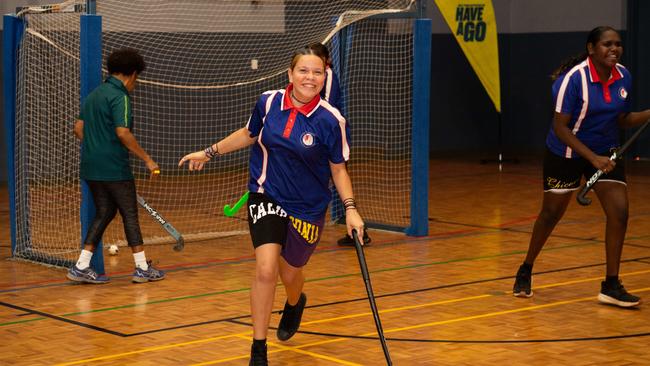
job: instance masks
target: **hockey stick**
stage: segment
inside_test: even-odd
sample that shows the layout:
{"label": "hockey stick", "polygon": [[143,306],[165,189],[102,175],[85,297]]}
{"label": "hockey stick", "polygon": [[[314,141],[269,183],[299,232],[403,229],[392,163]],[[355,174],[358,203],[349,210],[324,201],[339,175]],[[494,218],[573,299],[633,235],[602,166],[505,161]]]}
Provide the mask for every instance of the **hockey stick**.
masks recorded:
{"label": "hockey stick", "polygon": [[239,210],[247,201],[249,194],[248,190],[233,206],[234,207],[230,207],[230,205],[225,205],[223,211],[225,216],[230,217],[234,216]]}
{"label": "hockey stick", "polygon": [[154,209],[139,195],[137,195],[137,201],[154,219],[156,221],[177,241],[173,248],[176,251],[182,251],[184,248],[184,239],[180,233],[166,220],[162,216],[161,214]]}
{"label": "hockey stick", "polygon": [[[576,197],[578,203],[584,206],[591,204],[592,200],[585,196],[588,192],[598,180],[604,172],[600,169],[590,177],[585,184],[581,189]],[[613,161],[619,159],[622,155],[628,148],[641,134],[647,127],[650,123],[650,120],[648,120],[625,142],[623,146],[615,151],[609,158]]]}
{"label": "hockey stick", "polygon": [[362,246],[357,233],[356,229],[352,229],[352,233],[355,244],[355,247],[361,270],[367,292],[377,331],[386,360],[388,366],[392,366],[392,363],[389,352],[383,332],[383,330],[379,316],[371,284],[368,270]]}

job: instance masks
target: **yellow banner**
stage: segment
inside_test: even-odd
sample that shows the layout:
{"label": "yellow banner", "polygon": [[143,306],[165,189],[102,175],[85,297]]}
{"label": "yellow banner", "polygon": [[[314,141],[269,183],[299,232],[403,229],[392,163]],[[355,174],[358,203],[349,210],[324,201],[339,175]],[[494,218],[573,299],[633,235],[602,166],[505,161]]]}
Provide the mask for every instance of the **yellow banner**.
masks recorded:
{"label": "yellow banner", "polygon": [[497,112],[501,112],[499,62],[497,36],[497,28],[494,10],[491,0],[434,0],[463,51],[494,104]]}

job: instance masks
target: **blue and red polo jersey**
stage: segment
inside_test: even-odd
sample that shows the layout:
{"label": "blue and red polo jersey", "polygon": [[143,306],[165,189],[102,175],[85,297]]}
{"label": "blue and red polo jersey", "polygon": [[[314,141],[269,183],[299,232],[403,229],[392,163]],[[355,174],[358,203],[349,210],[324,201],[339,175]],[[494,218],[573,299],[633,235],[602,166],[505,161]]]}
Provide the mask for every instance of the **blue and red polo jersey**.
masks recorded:
{"label": "blue and red polo jersey", "polygon": [[[590,149],[598,154],[606,153],[609,149],[619,146],[619,127],[617,123],[619,114],[630,111],[629,92],[631,88],[631,75],[625,67],[619,64],[612,68],[610,79],[605,81],[600,80],[590,58],[575,66],[555,81],[552,87],[552,91],[555,103],[555,112],[572,115],[568,127],[576,137]],[[546,143],[549,149],[555,154],[568,158],[580,157],[573,149],[562,142],[551,128],[547,136]]]}
{"label": "blue and red polo jersey", "polygon": [[290,83],[286,90],[266,91],[258,100],[247,124],[251,137],[257,137],[257,141],[251,148],[249,167],[250,176],[248,188],[252,192],[264,193],[280,204],[289,215],[312,222],[323,217],[331,197],[329,182],[331,175],[329,163],[343,163],[349,159],[349,137],[346,132],[346,121],[338,110],[317,96],[309,103],[298,108],[293,105],[289,96],[293,87]]}

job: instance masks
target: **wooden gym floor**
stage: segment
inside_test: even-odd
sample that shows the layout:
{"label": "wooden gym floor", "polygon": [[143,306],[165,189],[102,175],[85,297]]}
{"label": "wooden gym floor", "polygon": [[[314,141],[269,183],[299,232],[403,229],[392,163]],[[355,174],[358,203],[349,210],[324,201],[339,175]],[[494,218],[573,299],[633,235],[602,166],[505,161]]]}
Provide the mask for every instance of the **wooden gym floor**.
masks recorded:
{"label": "wooden gym floor", "polygon": [[[534,160],[505,165],[501,173],[495,165],[480,165],[477,159],[431,160],[429,236],[416,238],[371,229],[372,245],[365,250],[371,278],[394,365],[650,365],[650,309],[646,303],[629,311],[597,303],[596,297],[604,271],[604,217],[597,201],[587,208],[572,203],[538,259],[534,269],[534,298],[517,299],[510,295],[515,273],[524,256],[541,200],[541,166]],[[66,280],[64,270],[9,259],[8,208],[2,203],[0,283],[0,365],[247,365],[250,343],[249,289],[255,264],[248,236],[241,236],[188,244],[181,254],[173,252],[170,245],[148,246],[147,255],[169,272],[163,282],[135,285],[130,280],[134,260],[124,247],[118,256],[106,256],[106,265],[113,282],[105,285],[75,285]],[[269,358],[272,365],[385,365],[354,249],[337,247],[336,241],[345,230],[340,226],[328,226],[316,253],[306,268],[308,302],[300,332],[287,342],[277,341],[273,328],[269,335]],[[630,221],[620,274],[628,290],[650,301],[650,167],[645,163],[629,163]],[[285,296],[279,285],[270,326],[276,327]]]}

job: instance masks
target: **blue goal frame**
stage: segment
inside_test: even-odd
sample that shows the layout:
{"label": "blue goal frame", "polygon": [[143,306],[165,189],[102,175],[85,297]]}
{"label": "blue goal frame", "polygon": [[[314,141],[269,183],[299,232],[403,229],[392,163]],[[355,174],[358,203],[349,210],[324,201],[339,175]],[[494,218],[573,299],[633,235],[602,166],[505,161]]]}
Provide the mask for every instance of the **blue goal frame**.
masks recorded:
{"label": "blue goal frame", "polygon": [[[6,134],[8,181],[12,256],[16,255],[16,181],[14,156],[16,155],[15,147],[18,52],[25,29],[25,21],[19,17],[10,14],[3,17],[3,81],[5,109],[4,114],[4,125]],[[81,15],[80,24],[80,106],[88,94],[102,82],[102,27],[101,16],[95,15],[95,0],[86,0],[86,14]],[[90,191],[86,183],[82,181],[82,197],[80,213],[81,225],[80,242],[83,249],[83,242],[95,212],[95,208]],[[91,261],[91,265],[100,275],[105,273],[102,245],[101,241],[97,246]],[[65,262],[64,267],[74,264]]]}

